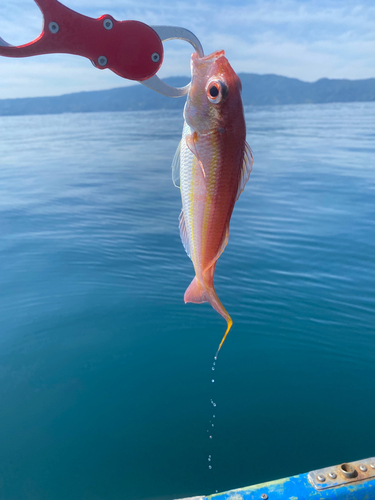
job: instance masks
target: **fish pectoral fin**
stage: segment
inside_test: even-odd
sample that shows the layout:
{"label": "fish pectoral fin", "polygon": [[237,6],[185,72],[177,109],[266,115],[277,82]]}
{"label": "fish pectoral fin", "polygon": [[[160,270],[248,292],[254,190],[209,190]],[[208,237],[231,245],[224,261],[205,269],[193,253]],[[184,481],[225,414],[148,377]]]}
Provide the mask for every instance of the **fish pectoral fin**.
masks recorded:
{"label": "fish pectoral fin", "polygon": [[195,138],[196,132],[192,132],[194,133],[187,134],[186,137],[186,142],[187,146],[192,153],[197,157],[198,156],[195,142]]}
{"label": "fish pectoral fin", "polygon": [[180,168],[181,150],[181,146],[182,140],[181,140],[178,146],[173,159],[172,164],[172,180],[175,187],[180,188]]}
{"label": "fish pectoral fin", "polygon": [[200,167],[202,171],[204,179],[206,176],[206,174],[202,163],[199,157],[196,145],[196,132],[191,133],[193,134],[186,135],[186,142],[187,146],[192,153],[194,154]]}
{"label": "fish pectoral fin", "polygon": [[236,198],[236,202],[239,198],[239,197],[244,190],[246,184],[249,178],[252,168],[253,162],[254,162],[251,149],[247,142],[245,142],[244,160],[242,165],[239,183]]}
{"label": "fish pectoral fin", "polygon": [[186,225],[186,223],[183,210],[182,209],[179,217],[179,221],[180,237],[187,255],[191,258],[191,251],[190,246],[189,237]]}

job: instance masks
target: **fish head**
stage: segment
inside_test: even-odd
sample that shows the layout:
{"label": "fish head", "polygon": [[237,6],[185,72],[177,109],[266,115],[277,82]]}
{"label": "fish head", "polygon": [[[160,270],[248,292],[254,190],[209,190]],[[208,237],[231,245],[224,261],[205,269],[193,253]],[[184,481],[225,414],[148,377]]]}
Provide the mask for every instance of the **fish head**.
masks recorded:
{"label": "fish head", "polygon": [[191,64],[192,80],[190,89],[184,111],[184,116],[187,123],[193,130],[200,134],[209,133],[214,129],[225,130],[231,123],[231,118],[233,118],[233,113],[243,112],[241,96],[242,87],[240,79],[234,71],[225,56],[224,51],[216,51],[210,55],[200,58],[197,53],[192,54]]}

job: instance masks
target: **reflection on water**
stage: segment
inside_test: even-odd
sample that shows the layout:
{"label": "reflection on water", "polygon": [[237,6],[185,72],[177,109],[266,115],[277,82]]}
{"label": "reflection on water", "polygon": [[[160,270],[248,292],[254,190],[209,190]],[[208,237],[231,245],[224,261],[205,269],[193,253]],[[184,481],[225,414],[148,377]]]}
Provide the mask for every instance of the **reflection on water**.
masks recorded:
{"label": "reflection on water", "polygon": [[[1,118],[0,162],[0,303],[0,499],[167,499],[228,489],[373,455],[375,440],[371,427],[375,408],[372,383],[375,358],[375,155],[375,103],[247,108],[248,140],[256,157],[253,172],[233,214],[229,244],[219,261],[215,278],[218,294],[235,322],[220,354],[220,365],[215,372],[215,403],[221,408],[209,452],[205,434],[212,383],[211,360],[225,330],[225,322],[207,305],[183,304],[183,295],[194,273],[178,237],[178,222],[181,200],[171,181],[170,165],[180,137],[182,118],[179,112],[111,113]],[[207,471],[208,454],[216,461],[212,472]]]}

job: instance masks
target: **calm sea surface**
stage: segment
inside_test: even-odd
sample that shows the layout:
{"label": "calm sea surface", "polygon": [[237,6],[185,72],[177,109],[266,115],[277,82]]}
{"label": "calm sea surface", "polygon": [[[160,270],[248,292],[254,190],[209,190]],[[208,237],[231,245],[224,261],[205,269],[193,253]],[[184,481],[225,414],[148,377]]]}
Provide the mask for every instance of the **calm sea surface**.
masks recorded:
{"label": "calm sea surface", "polygon": [[[225,329],[225,321],[208,305],[183,304],[183,295],[194,274],[179,238],[178,217],[181,205],[179,191],[172,185],[170,164],[182,130],[181,112],[98,113],[0,118],[0,500],[135,500],[166,499],[213,493],[375,455],[375,103],[246,108],[248,139],[256,158],[250,180],[233,213],[229,243],[216,268],[216,290],[235,323],[220,353],[212,385],[212,360]],[[217,403],[213,440],[208,440],[207,427],[212,413],[211,398]],[[207,455],[212,455],[212,470],[208,469]]]}

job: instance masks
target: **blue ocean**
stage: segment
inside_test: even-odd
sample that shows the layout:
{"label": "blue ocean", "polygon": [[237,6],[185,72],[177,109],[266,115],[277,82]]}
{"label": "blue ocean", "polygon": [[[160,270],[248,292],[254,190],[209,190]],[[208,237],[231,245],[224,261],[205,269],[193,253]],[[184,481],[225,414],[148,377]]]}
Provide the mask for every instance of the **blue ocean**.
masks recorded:
{"label": "blue ocean", "polygon": [[0,117],[0,500],[163,500],[214,493],[300,473],[335,464],[375,456],[375,103],[246,107],[247,133],[255,161],[250,179],[234,210],[228,246],[218,261],[215,278],[217,294],[235,321],[212,372],[212,361],[227,324],[209,305],[184,304],[183,296],[195,273],[181,243],[178,228],[181,198],[171,179],[171,161],[180,139],[183,121],[180,111],[127,112]]}

